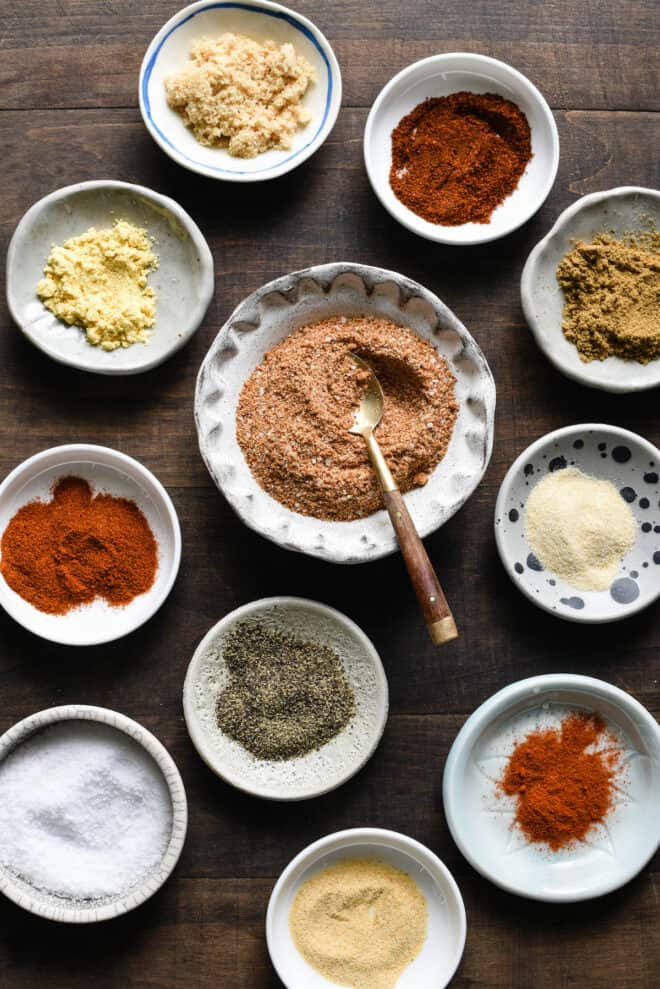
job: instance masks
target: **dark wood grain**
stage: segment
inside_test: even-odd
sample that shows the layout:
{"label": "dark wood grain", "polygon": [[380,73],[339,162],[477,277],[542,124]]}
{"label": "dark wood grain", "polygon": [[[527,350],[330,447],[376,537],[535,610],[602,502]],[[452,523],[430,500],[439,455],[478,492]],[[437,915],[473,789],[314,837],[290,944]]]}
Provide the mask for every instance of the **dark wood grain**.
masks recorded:
{"label": "dark wood grain", "polygon": [[[657,0],[549,0],[472,1],[302,0],[296,5],[329,35],[343,67],[345,107],[327,144],[291,176],[252,188],[225,186],[181,170],[160,152],[145,131],[135,105],[137,73],[146,44],[179,2],[112,0],[25,0],[4,11],[0,44],[0,145],[2,152],[0,231],[3,247],[31,202],[59,186],[89,178],[113,177],[148,185],[177,199],[200,224],[216,256],[216,295],[201,330],[173,361],[138,379],[104,380],[56,366],[26,342],[0,306],[0,477],[33,452],[62,441],[94,441],[116,447],[143,461],[167,485],[182,521],[184,544],[181,574],[168,602],[151,622],[121,643],[75,651],[38,641],[0,613],[0,731],[40,707],[78,701],[113,707],[142,722],[168,746],[182,772],[190,803],[190,832],[176,875],[153,900],[126,918],[83,931],[49,925],[0,899],[0,989],[277,989],[263,938],[265,908],[274,879],[292,856],[311,840],[339,828],[371,824],[403,831],[431,846],[455,873],[467,904],[469,931],[465,957],[453,985],[458,989],[656,989],[660,982],[658,861],[625,888],[599,901],[564,908],[530,903],[503,893],[474,873],[455,848],[444,821],[440,790],[443,762],[465,716],[497,689],[524,676],[562,670],[599,676],[627,690],[658,715],[660,623],[657,606],[618,626],[588,628],[562,623],[532,607],[509,582],[496,556],[491,525],[497,488],[509,464],[534,437],[572,421],[614,421],[660,443],[657,395],[616,396],[590,391],[564,379],[542,358],[525,324],[519,304],[519,275],[528,252],[566,206],[582,194],[622,184],[660,185]],[[439,294],[473,332],[493,369],[498,395],[495,448],[486,478],[462,511],[426,543],[463,634],[445,651],[429,641],[400,557],[343,570],[280,550],[241,526],[212,484],[197,452],[192,413],[194,379],[202,357],[225,318],[247,293],[286,271],[332,260],[357,260],[404,272]],[[346,611],[372,637],[384,660],[390,685],[391,715],[382,744],[364,771],[337,792],[303,805],[264,805],[224,786],[195,755],[180,713],[182,682],[191,654],[207,628],[227,611],[254,598],[281,592],[313,597]],[[546,204],[524,228],[493,246],[455,250],[421,241],[397,225],[376,202],[363,171],[361,141],[368,105],[393,72],[419,57],[449,50],[478,50],[514,63],[542,89],[555,111],[561,142],[559,177]]]}

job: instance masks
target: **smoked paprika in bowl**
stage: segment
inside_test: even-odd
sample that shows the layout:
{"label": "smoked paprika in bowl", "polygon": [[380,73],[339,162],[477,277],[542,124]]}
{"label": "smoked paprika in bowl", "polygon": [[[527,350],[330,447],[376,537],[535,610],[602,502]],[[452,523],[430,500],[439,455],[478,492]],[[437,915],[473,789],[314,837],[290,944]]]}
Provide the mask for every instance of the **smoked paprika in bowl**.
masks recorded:
{"label": "smoked paprika in bowl", "polygon": [[[74,444],[47,449],[17,466],[0,486],[0,604],[19,624],[45,639],[67,645],[93,645],[115,640],[138,628],[156,612],[170,592],[178,571],[181,552],[181,532],[173,504],[159,481],[142,464],[111,448],[85,444]],[[33,571],[38,583],[31,581],[24,555],[29,546],[31,525],[35,552],[50,557]],[[50,515],[66,534],[61,539],[49,540],[47,531]]]}
{"label": "smoked paprika in bowl", "polygon": [[[555,180],[559,158],[559,142],[555,121],[546,100],[526,77],[501,61],[473,53],[449,53],[420,60],[400,72],[383,89],[372,106],[363,136],[365,164],[372,187],[383,205],[397,221],[419,235],[441,243],[467,245],[488,242],[509,234],[529,219],[542,206]],[[427,188],[438,180],[438,198],[446,193],[448,184],[442,181],[442,162],[438,160],[439,180],[432,159],[432,144],[420,155],[419,147],[414,150],[413,163],[426,156],[430,174],[424,174],[423,196],[407,195],[401,190],[409,177],[405,161],[401,160],[401,141],[418,127],[429,128],[431,120],[417,121],[416,115],[428,116],[424,104],[426,100],[432,115],[445,109],[452,112],[455,126],[464,125],[466,115],[486,123],[496,114],[502,118],[480,149],[485,161],[461,160],[461,142],[457,139],[450,164],[453,177],[463,164],[466,178],[463,191],[457,182],[454,208],[433,207]],[[481,181],[485,208],[468,209],[468,191]],[[438,120],[437,143],[445,147],[451,133],[450,120]],[[465,145],[474,154],[474,134]],[[393,182],[391,176],[398,163],[401,167]],[[500,141],[500,129],[508,141]],[[472,206],[480,207],[477,196]]]}
{"label": "smoked paprika in bowl", "polygon": [[471,865],[492,882],[511,893],[546,902],[573,902],[601,896],[623,886],[642,870],[658,848],[660,833],[660,728],[651,714],[628,693],[602,680],[574,674],[549,674],[522,680],[497,692],[470,716],[455,739],[446,762],[443,783],[443,803],[448,824],[456,844]]}

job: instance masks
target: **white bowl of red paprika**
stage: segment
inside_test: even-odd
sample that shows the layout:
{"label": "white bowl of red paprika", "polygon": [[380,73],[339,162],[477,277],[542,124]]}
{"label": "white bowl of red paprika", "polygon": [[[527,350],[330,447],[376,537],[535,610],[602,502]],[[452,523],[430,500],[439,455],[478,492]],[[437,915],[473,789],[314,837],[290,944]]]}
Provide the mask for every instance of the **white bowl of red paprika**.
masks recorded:
{"label": "white bowl of red paprika", "polygon": [[554,117],[543,95],[525,76],[504,62],[474,53],[448,53],[423,59],[402,70],[380,92],[370,111],[364,134],[364,162],[374,191],[387,211],[406,228],[428,239],[447,244],[469,245],[487,242],[505,236],[526,222],[541,207],[554,183],[559,161],[559,139]]}
{"label": "white bowl of red paprika", "polygon": [[546,902],[574,902],[601,896],[621,887],[641,871],[657,850],[660,838],[660,728],[652,715],[628,693],[604,681],[575,674],[549,674],[518,681],[495,693],[468,718],[452,745],[444,770],[443,797],[446,819],[457,846],[474,868],[501,888],[515,894]]}
{"label": "white bowl of red paprika", "polygon": [[67,645],[95,645],[118,639],[142,625],[156,612],[170,592],[180,566],[181,536],[177,514],[167,493],[155,476],[136,460],[110,448],[86,444],[73,444],[47,449],[18,465],[0,485],[0,604],[20,625],[45,639]]}

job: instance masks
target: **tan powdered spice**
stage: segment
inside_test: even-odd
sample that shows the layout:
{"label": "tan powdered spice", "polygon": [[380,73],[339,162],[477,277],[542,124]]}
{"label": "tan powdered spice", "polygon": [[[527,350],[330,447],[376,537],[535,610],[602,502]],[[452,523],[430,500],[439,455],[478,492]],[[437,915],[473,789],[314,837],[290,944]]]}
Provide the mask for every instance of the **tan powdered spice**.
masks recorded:
{"label": "tan powdered spice", "polygon": [[577,347],[581,360],[585,362],[616,356],[645,364],[660,357],[660,232],[645,232],[618,240],[606,233],[594,236],[591,242],[578,241],[557,267],[557,279],[565,295],[562,329],[566,338]]}
{"label": "tan powdered spice", "polygon": [[365,517],[382,507],[380,490],[362,437],[349,432],[364,388],[364,373],[351,361],[350,352],[356,353],[371,365],[380,380],[385,396],[384,414],[375,434],[402,492],[423,484],[446,453],[459,408],[454,395],[454,377],[434,346],[413,332],[382,317],[334,317],[299,328],[269,352],[244,385],[239,400],[236,422],[237,438],[254,477],[271,496],[294,511],[317,518],[344,521]]}
{"label": "tan powdered spice", "polygon": [[414,881],[408,874],[385,863],[370,859],[343,859],[304,882],[297,892],[290,911],[290,928],[295,945],[308,963],[330,981],[354,989],[394,989],[400,976],[419,954],[426,939],[428,913],[426,899]]}
{"label": "tan powdered spice", "polygon": [[525,518],[525,532],[531,548],[545,568],[575,588],[587,591],[603,591],[609,587],[619,571],[623,557],[634,545],[636,534],[635,519],[628,505],[611,482],[584,474],[575,466],[547,474],[534,488],[527,502]]}
{"label": "tan powdered spice", "polygon": [[181,113],[184,121],[201,145],[226,147],[231,155],[243,158],[252,158],[269,149],[288,149],[298,128],[310,122],[311,112],[301,105],[303,98],[315,75],[313,67],[288,42],[280,46],[269,40],[262,43],[241,35],[226,33],[217,38],[203,37],[193,43],[190,52],[191,62],[186,68],[164,81],[168,105]]}

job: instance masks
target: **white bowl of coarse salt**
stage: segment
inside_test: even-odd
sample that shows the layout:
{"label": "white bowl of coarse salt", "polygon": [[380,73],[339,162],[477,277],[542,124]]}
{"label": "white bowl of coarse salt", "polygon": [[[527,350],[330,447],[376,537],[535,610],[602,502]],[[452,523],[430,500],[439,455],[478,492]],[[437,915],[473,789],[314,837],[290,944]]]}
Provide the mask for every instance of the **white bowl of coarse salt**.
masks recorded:
{"label": "white bowl of coarse salt", "polygon": [[187,803],[184,787],[174,761],[159,741],[136,722],[111,710],[85,705],[69,705],[43,710],[17,723],[0,737],[0,891],[24,909],[54,921],[88,923],[113,918],[134,909],[154,894],[169,877],[179,858],[187,830]]}

